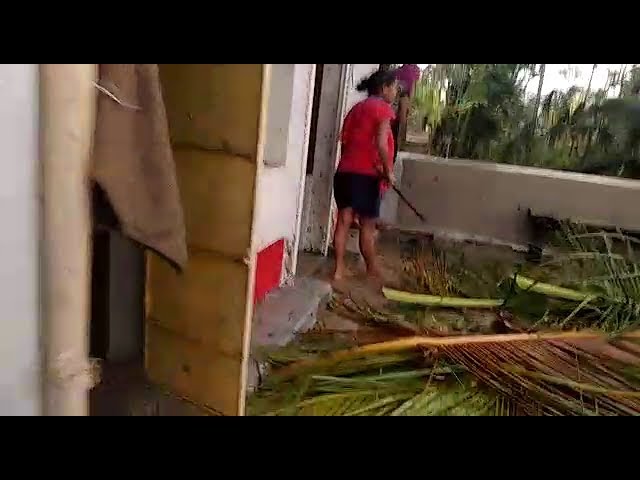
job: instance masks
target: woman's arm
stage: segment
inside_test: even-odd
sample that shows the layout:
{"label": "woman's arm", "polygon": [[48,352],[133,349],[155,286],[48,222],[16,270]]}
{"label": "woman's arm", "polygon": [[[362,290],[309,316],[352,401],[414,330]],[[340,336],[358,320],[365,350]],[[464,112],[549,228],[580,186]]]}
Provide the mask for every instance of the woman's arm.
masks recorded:
{"label": "woman's arm", "polygon": [[388,180],[392,185],[395,184],[395,178],[391,167],[392,163],[391,158],[389,158],[388,145],[388,139],[391,134],[391,127],[389,118],[380,122],[377,134],[376,143],[381,163],[382,171],[384,178]]}

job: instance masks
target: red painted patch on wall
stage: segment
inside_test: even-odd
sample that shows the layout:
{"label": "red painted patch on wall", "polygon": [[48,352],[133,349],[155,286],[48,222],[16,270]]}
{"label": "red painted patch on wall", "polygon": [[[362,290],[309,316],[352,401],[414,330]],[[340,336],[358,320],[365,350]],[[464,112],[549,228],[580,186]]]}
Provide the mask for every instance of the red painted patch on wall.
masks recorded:
{"label": "red painted patch on wall", "polygon": [[267,247],[258,253],[257,257],[254,299],[254,303],[258,303],[263,300],[266,295],[273,290],[279,287],[282,274],[284,252],[285,248],[285,240],[281,239]]}

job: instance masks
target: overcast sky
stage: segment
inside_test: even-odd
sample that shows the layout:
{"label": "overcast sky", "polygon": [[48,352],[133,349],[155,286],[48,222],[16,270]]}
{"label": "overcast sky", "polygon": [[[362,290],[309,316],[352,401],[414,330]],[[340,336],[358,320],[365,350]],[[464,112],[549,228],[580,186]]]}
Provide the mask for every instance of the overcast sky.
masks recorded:
{"label": "overcast sky", "polygon": [[[588,84],[593,64],[547,64],[542,92],[543,96],[555,89],[562,90],[566,90],[574,85],[586,88]],[[598,64],[592,82],[592,90],[596,90],[602,88],[606,85],[608,69],[613,70],[620,70],[624,64]],[[566,78],[562,75],[561,71],[569,67],[575,68],[578,74],[577,78]],[[529,84],[527,88],[527,92],[533,94],[537,93],[538,85],[538,78],[534,78]],[[419,64],[420,68],[423,69],[429,64]],[[609,94],[614,94],[613,89]],[[628,69],[632,64],[628,64]]]}

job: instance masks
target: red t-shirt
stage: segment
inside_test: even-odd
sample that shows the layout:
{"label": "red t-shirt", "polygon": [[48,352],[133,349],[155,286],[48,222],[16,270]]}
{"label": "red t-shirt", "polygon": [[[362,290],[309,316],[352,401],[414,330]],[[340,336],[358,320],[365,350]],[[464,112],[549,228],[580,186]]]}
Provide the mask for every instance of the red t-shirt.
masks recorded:
{"label": "red t-shirt", "polygon": [[[379,176],[380,157],[377,146],[377,133],[381,122],[385,120],[391,121],[395,119],[395,113],[391,106],[379,97],[370,97],[355,105],[346,116],[342,132],[341,145],[342,143],[341,157],[338,167],[338,172],[352,173],[375,176]],[[393,169],[394,143],[393,135],[390,128],[388,135],[387,146],[389,167]]]}

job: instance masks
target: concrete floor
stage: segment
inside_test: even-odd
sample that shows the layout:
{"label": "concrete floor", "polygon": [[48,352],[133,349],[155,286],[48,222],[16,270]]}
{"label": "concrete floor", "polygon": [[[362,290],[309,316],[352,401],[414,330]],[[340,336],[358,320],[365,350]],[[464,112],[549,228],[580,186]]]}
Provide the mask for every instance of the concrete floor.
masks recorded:
{"label": "concrete floor", "polygon": [[101,374],[101,382],[89,394],[90,416],[208,416],[214,413],[205,411],[190,403],[174,396],[153,385],[146,380],[142,359],[125,363],[104,363]]}

